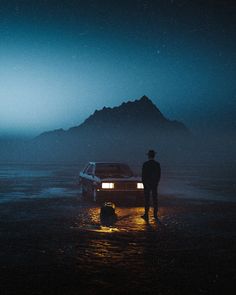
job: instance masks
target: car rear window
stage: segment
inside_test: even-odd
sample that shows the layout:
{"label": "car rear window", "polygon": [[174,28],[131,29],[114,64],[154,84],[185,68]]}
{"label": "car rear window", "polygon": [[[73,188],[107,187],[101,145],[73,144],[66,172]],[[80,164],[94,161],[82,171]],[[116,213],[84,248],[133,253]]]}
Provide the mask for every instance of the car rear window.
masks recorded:
{"label": "car rear window", "polygon": [[95,173],[97,176],[105,178],[106,177],[129,177],[133,176],[133,173],[129,166],[125,164],[96,164],[96,173]]}

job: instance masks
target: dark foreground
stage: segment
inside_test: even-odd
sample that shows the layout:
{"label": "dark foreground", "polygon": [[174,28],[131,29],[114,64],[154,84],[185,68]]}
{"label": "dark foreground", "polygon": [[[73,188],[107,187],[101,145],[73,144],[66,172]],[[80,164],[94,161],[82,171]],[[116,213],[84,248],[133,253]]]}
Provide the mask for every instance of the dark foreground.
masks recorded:
{"label": "dark foreground", "polygon": [[139,217],[143,211],[141,207],[117,207],[118,221],[111,227],[100,227],[99,208],[91,204],[82,202],[79,197],[43,199],[30,199],[0,204],[1,215],[0,220],[0,294],[96,294],[171,294],[234,294],[233,284],[236,279],[236,203],[230,203],[177,199],[173,197],[161,196],[160,201],[160,225],[151,219],[149,225]]}

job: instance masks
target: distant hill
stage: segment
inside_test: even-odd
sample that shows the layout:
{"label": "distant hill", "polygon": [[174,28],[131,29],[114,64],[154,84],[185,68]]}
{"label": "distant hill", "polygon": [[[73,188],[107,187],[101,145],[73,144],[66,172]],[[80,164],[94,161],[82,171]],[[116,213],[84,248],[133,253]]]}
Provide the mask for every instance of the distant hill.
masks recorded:
{"label": "distant hill", "polygon": [[113,137],[118,134],[125,136],[129,132],[136,134],[141,132],[150,133],[154,132],[155,136],[160,136],[164,138],[168,136],[189,136],[190,132],[183,123],[173,120],[175,121],[168,120],[153,103],[147,96],[143,96],[138,100],[126,102],[117,107],[111,108],[104,107],[102,110],[97,110],[80,125],[75,127],[73,127],[66,131],[62,129],[46,132],[43,133],[37,137],[38,139],[49,138],[65,137],[72,134],[75,136],[85,135],[89,131],[95,132],[99,132],[99,136],[105,136],[105,132],[112,132],[108,135]]}
{"label": "distant hill", "polygon": [[147,96],[143,96],[139,100],[129,101],[113,108],[105,108],[97,110],[80,125],[66,130],[61,129],[45,132],[34,139],[34,147],[33,149],[36,153],[38,158],[56,160],[78,160],[82,159],[95,160],[110,160],[133,159],[150,148],[158,149],[159,151],[168,152],[173,155],[173,143],[175,152],[178,146],[185,142],[191,136],[190,132],[183,123],[176,121],[172,121],[166,118]]}
{"label": "distant hill", "polygon": [[66,163],[71,163],[80,166],[85,165],[87,161],[123,161],[136,164],[141,164],[146,158],[146,152],[150,149],[155,149],[162,164],[175,165],[173,164],[189,165],[193,163],[201,165],[220,163],[235,163],[235,153],[236,141],[234,136],[223,130],[217,130],[217,134],[212,134],[208,132],[203,132],[199,135],[192,135],[188,129],[182,122],[170,120],[164,116],[155,104],[148,97],[144,96],[137,100],[125,102],[119,106],[112,108],[105,107],[101,110],[97,110],[81,124],[66,130],[61,129],[45,132],[33,139],[8,139],[0,138],[0,163]]}

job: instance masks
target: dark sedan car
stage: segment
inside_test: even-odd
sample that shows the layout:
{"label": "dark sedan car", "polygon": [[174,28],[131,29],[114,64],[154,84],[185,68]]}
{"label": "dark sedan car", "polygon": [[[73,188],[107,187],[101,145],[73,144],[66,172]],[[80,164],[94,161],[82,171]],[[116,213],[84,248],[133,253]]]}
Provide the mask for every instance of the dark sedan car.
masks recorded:
{"label": "dark sedan car", "polygon": [[113,200],[114,202],[122,200],[131,197],[136,200],[142,199],[143,193],[143,185],[140,177],[134,176],[134,174],[128,165],[123,163],[115,163],[93,162],[89,162],[82,172],[80,172],[79,178],[79,182],[82,190],[82,194],[84,198],[96,201],[102,200],[107,201]]}

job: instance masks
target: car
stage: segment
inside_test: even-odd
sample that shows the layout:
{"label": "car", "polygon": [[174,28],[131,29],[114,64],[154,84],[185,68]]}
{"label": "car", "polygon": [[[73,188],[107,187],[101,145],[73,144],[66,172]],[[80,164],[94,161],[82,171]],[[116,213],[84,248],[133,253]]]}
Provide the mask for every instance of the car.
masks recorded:
{"label": "car", "polygon": [[99,201],[111,201],[118,202],[121,200],[127,199],[127,200],[131,198],[137,201],[143,197],[143,185],[141,177],[135,176],[128,164],[117,162],[89,162],[84,169],[80,172],[79,177],[79,182],[81,189],[83,198],[88,200]]}

